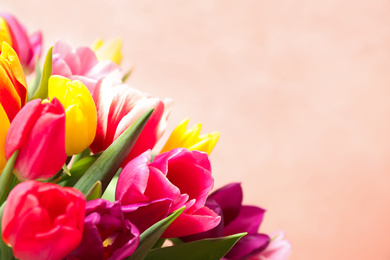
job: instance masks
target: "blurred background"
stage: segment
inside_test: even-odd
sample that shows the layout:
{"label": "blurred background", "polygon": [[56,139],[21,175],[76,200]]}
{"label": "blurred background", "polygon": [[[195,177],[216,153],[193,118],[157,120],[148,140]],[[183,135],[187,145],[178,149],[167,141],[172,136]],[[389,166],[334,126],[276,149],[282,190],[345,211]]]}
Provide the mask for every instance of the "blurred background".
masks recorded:
{"label": "blurred background", "polygon": [[30,32],[40,29],[44,32],[45,52],[58,38],[68,38],[75,46],[90,45],[98,38],[109,39],[122,36],[124,42],[122,66],[125,70],[136,67],[128,83],[161,98],[170,97],[175,101],[166,135],[185,117],[190,117],[190,125],[203,122],[203,132],[220,131],[221,137],[211,156],[216,188],[231,182],[243,182],[245,203],[258,205],[268,209],[260,231],[268,233],[283,229],[293,245],[292,260],[367,259],[385,260],[390,258],[390,55],[390,2],[385,0],[363,1],[341,0],[283,0],[231,1],[227,0],[177,1],[84,0],[53,1],[47,0],[27,1],[17,0],[7,1],[1,0],[1,10],[14,13]]}

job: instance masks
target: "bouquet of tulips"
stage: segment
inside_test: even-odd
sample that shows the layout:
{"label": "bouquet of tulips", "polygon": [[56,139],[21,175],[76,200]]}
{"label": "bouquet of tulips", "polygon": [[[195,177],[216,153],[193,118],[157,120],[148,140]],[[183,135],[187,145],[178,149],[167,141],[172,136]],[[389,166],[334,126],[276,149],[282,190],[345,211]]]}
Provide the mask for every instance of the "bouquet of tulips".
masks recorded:
{"label": "bouquet of tulips", "polygon": [[219,133],[200,134],[201,124],[187,130],[188,118],[176,127],[161,151],[151,151],[165,131],[172,101],[151,96],[125,84],[128,75],[120,67],[122,41],[118,40],[108,42],[98,41],[92,48],[84,47],[74,48],[68,41],[58,40],[48,51],[44,60],[40,61],[42,46],[42,33],[29,34],[24,26],[10,13],[0,13],[0,212],[1,224],[0,259],[40,260],[45,259],[129,259],[133,260],[174,259],[257,259],[280,260],[287,259],[291,250],[291,244],[283,238],[283,232],[267,235],[258,232],[265,210],[255,206],[242,205],[243,192],[239,183],[232,183],[212,192],[214,181],[211,171],[209,156],[219,137]]}

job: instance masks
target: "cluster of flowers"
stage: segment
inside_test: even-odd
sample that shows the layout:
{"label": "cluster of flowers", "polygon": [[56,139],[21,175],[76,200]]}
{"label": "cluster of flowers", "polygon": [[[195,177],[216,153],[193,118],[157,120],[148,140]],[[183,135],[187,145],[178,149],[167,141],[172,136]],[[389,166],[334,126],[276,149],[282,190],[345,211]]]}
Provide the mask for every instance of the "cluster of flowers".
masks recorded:
{"label": "cluster of flowers", "polygon": [[[0,13],[0,178],[1,232],[0,259],[160,259],[206,259],[243,259],[287,260],[292,247],[281,232],[269,236],[257,233],[265,211],[257,206],[242,205],[242,190],[239,183],[229,184],[211,193],[214,183],[211,171],[209,156],[219,137],[219,133],[200,135],[201,124],[187,130],[188,118],[177,126],[160,152],[153,155],[151,151],[164,132],[172,100],[152,97],[124,83],[127,76],[119,66],[121,58],[121,41],[97,42],[93,48],[86,47],[74,48],[68,41],[58,40],[48,52],[42,69],[38,63],[42,48],[42,35],[38,33],[28,36],[25,27],[9,13]],[[25,74],[35,75],[27,85]]]}

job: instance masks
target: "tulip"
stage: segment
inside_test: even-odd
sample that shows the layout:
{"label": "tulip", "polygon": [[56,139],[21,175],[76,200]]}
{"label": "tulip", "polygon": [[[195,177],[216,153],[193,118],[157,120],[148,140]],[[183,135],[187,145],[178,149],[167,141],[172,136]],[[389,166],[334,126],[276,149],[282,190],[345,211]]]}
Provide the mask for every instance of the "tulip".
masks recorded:
{"label": "tulip", "polygon": [[[15,17],[8,13],[0,12],[0,18],[6,23],[10,37],[0,37],[0,39],[6,42],[11,45],[18,55],[21,63],[26,70],[27,73],[34,71],[36,59],[40,57],[42,49],[42,36],[41,32],[36,32],[29,36],[28,36],[25,28]],[[4,23],[0,23],[0,27],[1,25]]]}
{"label": "tulip", "polygon": [[60,75],[73,80],[79,80],[87,87],[92,95],[99,79],[108,76],[110,76],[122,79],[123,73],[116,63],[106,60],[99,62],[93,50],[88,47],[80,47],[75,50],[67,40],[59,40],[54,44],[53,51],[53,64],[52,75]]}
{"label": "tulip", "polygon": [[27,85],[24,73],[16,53],[8,43],[4,42],[2,44],[2,52],[0,56],[0,103],[3,107],[8,117],[9,121],[12,121],[17,113],[26,102],[27,100]]}
{"label": "tulip", "polygon": [[270,235],[274,239],[272,239],[267,248],[259,254],[248,259],[251,260],[286,260],[290,257],[292,249],[292,245],[291,244],[288,240],[284,239],[284,231],[280,231]]}
{"label": "tulip", "polygon": [[261,252],[268,246],[270,239],[268,235],[264,234],[259,234],[258,230],[263,218],[265,211],[264,209],[254,206],[242,205],[242,198],[243,198],[241,185],[238,183],[232,183],[221,188],[212,193],[208,198],[205,205],[216,211],[222,218],[221,223],[213,229],[203,233],[202,233],[180,238],[185,241],[191,241],[208,238],[221,237],[243,232],[247,232],[247,235],[240,239],[228,253],[224,256],[223,260],[231,260],[246,259]]}
{"label": "tulip", "polygon": [[166,126],[166,122],[170,111],[169,108],[172,101],[169,99],[161,100],[147,95],[134,88],[108,77],[99,82],[93,96],[97,109],[97,130],[95,139],[90,147],[91,151],[96,153],[104,150],[142,115],[152,108],[154,108],[153,112],[125,162],[127,162],[149,149],[152,149],[165,130]]}
{"label": "tulip", "polygon": [[19,153],[15,163],[14,173],[21,180],[46,179],[52,177],[56,172],[60,170],[67,158],[65,151],[65,112],[60,102],[54,98],[51,102],[45,101],[41,103],[41,99],[36,99],[29,102],[24,106],[11,123],[6,137],[5,146],[5,155],[8,160],[15,151],[19,149]]}
{"label": "tulip", "polygon": [[127,218],[139,228],[140,232],[146,229],[145,223],[151,223],[150,219],[157,221],[156,214],[163,214],[163,217],[177,209],[184,206],[186,207],[182,214],[170,225],[164,233],[162,237],[175,237],[188,235],[206,231],[213,228],[219,224],[220,218],[216,213],[204,205],[209,191],[213,188],[214,181],[211,175],[210,163],[206,153],[184,149],[175,149],[169,152],[157,155],[152,163],[150,163],[151,154],[148,150],[128,163],[124,168],[119,177],[116,190],[116,199],[122,203],[126,219]]}
{"label": "tulip", "polygon": [[19,184],[11,191],[5,204],[2,221],[2,237],[4,242],[12,248],[15,258],[26,260],[38,260],[45,259],[58,260],[63,258],[77,247],[82,238],[83,228],[83,224],[85,213],[85,199],[80,191],[72,188],[62,187],[55,184],[32,181],[27,181]]}
{"label": "tulip", "polygon": [[103,199],[95,199],[97,200],[88,201],[86,205],[86,216],[84,222],[84,229],[82,241],[78,247],[71,253],[69,255],[68,259],[74,259],[74,258],[82,260],[95,259],[106,259],[104,260],[124,259],[132,254],[135,250],[139,243],[139,230],[129,221],[124,219],[119,201],[113,203]]}
{"label": "tulip", "polygon": [[122,39],[118,38],[117,39],[113,39],[105,42],[101,39],[98,40],[94,43],[92,48],[96,55],[99,61],[108,60],[110,60],[114,62],[118,65],[120,65],[122,58],[123,55],[121,50],[122,46]]}
{"label": "tulip", "polygon": [[0,175],[3,170],[6,163],[5,152],[5,141],[7,132],[10,125],[10,123],[6,114],[1,104],[0,105]]}
{"label": "tulip", "polygon": [[216,144],[219,138],[220,134],[219,132],[215,132],[199,136],[202,124],[198,124],[194,126],[190,129],[186,130],[189,120],[188,118],[184,120],[174,129],[165,145],[162,149],[160,153],[166,152],[175,148],[186,148],[189,150],[196,150],[205,152],[209,155]]}
{"label": "tulip", "polygon": [[61,76],[51,76],[48,85],[48,96],[51,101],[54,97],[58,99],[64,107],[66,115],[65,138],[65,143],[66,153],[68,156],[80,153],[87,148],[91,144],[95,137],[96,132],[97,118],[95,105],[91,95],[86,87],[78,80],[72,81]]}

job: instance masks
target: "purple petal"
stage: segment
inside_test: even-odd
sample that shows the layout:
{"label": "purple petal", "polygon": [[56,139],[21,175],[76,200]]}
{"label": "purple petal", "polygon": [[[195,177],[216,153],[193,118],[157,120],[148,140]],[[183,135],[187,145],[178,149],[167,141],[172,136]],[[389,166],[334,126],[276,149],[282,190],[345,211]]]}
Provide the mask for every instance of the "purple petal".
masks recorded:
{"label": "purple petal", "polygon": [[238,217],[231,222],[225,226],[224,232],[224,236],[243,232],[247,232],[249,234],[256,234],[258,230],[264,215],[265,211],[264,209],[254,206],[242,206]]}
{"label": "purple petal", "polygon": [[269,243],[270,239],[268,235],[263,234],[259,234],[251,235],[248,234],[239,240],[231,250],[225,256],[226,259],[233,260],[242,260],[247,259],[251,256],[257,254],[265,249]]}
{"label": "purple petal", "polygon": [[240,183],[231,183],[217,190],[210,195],[208,199],[212,199],[218,203],[223,213],[224,223],[225,226],[235,219],[239,214],[241,207],[243,195],[242,189]]}

